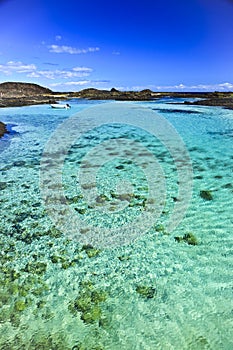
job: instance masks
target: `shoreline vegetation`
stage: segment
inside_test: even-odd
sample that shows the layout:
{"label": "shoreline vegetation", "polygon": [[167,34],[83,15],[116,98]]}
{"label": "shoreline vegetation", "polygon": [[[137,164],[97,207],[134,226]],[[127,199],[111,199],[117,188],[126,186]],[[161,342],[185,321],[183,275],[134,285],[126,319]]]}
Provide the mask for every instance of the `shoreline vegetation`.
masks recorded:
{"label": "shoreline vegetation", "polygon": [[199,98],[201,99],[193,102],[185,101],[184,104],[193,105],[214,106],[218,106],[230,109],[233,109],[233,92],[154,92],[149,89],[145,89],[141,91],[120,91],[114,88],[110,90],[100,90],[93,88],[89,88],[76,92],[54,92],[49,89],[33,83],[11,82],[0,83],[0,108],[7,107],[16,107],[41,104],[54,104],[58,100],[67,100],[75,98],[94,100],[104,100],[127,101],[146,101],[155,100],[161,98],[168,98],[172,97],[179,98]]}

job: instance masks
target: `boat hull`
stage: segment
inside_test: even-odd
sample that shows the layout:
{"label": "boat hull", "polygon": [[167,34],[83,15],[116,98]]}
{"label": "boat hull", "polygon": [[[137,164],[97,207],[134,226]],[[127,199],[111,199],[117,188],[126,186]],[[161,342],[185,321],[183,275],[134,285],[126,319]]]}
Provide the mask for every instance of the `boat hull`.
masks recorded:
{"label": "boat hull", "polygon": [[51,104],[51,108],[58,109],[68,109],[71,107],[65,104]]}

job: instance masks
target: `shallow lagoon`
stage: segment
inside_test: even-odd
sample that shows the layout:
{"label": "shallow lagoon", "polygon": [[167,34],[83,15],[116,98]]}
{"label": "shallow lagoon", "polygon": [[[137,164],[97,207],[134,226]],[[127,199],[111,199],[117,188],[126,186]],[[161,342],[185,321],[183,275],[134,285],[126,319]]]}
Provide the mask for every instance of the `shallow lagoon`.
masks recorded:
{"label": "shallow lagoon", "polygon": [[[164,145],[157,139],[132,127],[117,128],[109,125],[91,131],[69,150],[64,163],[63,175],[63,186],[68,204],[80,218],[85,217],[88,227],[81,227],[84,238],[90,222],[110,227],[132,222],[140,213],[150,208],[150,203],[146,202],[149,190],[142,162],[137,166],[114,154],[114,144],[111,159],[97,172],[98,196],[94,204],[88,205],[83,198],[77,183],[77,172],[84,156],[100,143],[111,137],[129,138],[132,142],[139,141],[151,152],[162,168],[166,185],[166,199],[162,204],[161,215],[146,232],[142,232],[135,241],[113,247],[110,243],[108,248],[86,245],[59,231],[52,221],[43,202],[40,187],[40,163],[44,148],[53,131],[74,113],[105,102],[71,101],[72,109],[63,111],[51,110],[48,105],[40,106],[0,109],[0,120],[11,125],[14,132],[0,141],[2,152],[0,156],[1,166],[0,192],[1,218],[1,246],[0,329],[1,349],[129,349],[231,349],[233,345],[231,336],[233,319],[232,284],[232,207],[233,202],[232,163],[233,112],[219,108],[174,105],[166,102],[179,102],[173,101],[126,103],[136,114],[142,107],[163,117],[173,125],[183,140],[192,162],[193,176],[192,199],[183,219],[174,232],[167,232],[166,223],[179,197],[176,164]],[[182,238],[190,232],[196,237],[198,245],[189,244]],[[200,191],[209,191],[214,199],[208,200],[200,197]],[[120,192],[116,180],[125,180],[124,191]],[[113,212],[115,220],[108,221],[108,216],[103,208]],[[56,192],[59,187],[52,183],[50,190]],[[85,191],[94,188],[91,182]]]}

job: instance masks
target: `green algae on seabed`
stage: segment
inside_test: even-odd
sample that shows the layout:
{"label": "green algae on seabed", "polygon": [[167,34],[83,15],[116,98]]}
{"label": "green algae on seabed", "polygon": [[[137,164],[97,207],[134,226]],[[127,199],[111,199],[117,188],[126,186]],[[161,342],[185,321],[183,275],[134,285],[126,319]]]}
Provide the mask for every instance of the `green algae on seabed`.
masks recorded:
{"label": "green algae on seabed", "polygon": [[22,349],[45,350],[70,350],[73,348],[67,343],[66,336],[62,331],[53,333],[51,332],[47,332],[47,333],[40,331],[36,331],[32,336],[29,342],[24,339],[24,335],[18,335],[16,336],[12,339],[8,339],[4,344],[3,342],[1,349],[4,350],[15,350]]}
{"label": "green algae on seabed", "polygon": [[83,245],[81,250],[85,251],[88,257],[91,258],[96,256],[100,254],[101,250],[94,248],[92,245],[88,244],[87,245]]}
{"label": "green algae on seabed", "polygon": [[149,299],[154,298],[154,297],[156,294],[156,288],[151,286],[142,285],[138,285],[136,288],[136,292],[143,297],[147,299]]}
{"label": "green algae on seabed", "polygon": [[207,201],[213,200],[213,196],[211,191],[209,190],[201,190],[200,193],[201,198],[205,199],[203,200],[209,200]]}
{"label": "green algae on seabed", "polygon": [[105,291],[96,289],[93,284],[89,281],[85,281],[80,284],[81,289],[78,296],[75,300],[70,302],[69,307],[70,312],[74,315],[77,315],[77,312],[81,313],[81,316],[80,316],[84,323],[92,323],[99,322],[101,318],[102,314],[102,310],[101,309],[100,304],[106,300],[108,295]]}
{"label": "green algae on seabed", "polygon": [[23,300],[19,300],[15,302],[14,309],[17,311],[24,311],[26,308],[26,302]]}
{"label": "green algae on seabed", "polygon": [[198,241],[194,234],[190,232],[190,233],[185,234],[183,237],[177,236],[173,238],[179,243],[184,242],[190,245],[198,245]]}

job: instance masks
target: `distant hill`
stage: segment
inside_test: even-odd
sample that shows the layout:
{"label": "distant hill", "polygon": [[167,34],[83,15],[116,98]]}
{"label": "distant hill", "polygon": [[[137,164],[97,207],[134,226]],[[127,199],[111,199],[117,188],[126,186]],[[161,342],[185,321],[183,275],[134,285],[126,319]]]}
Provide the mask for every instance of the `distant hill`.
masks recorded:
{"label": "distant hill", "polygon": [[5,82],[0,84],[0,98],[25,97],[35,96],[42,95],[49,95],[53,94],[53,91],[49,89],[36,84],[31,83],[13,82]]}

